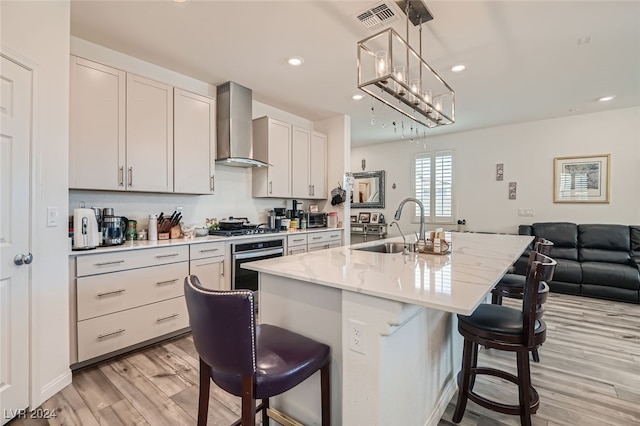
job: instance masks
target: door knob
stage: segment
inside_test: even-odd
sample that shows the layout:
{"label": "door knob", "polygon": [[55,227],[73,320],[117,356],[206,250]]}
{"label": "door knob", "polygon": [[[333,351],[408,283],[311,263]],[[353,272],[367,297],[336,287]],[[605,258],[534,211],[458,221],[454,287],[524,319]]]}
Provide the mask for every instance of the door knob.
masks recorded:
{"label": "door knob", "polygon": [[22,254],[17,254],[14,258],[14,264],[19,265],[32,263],[33,259],[33,255],[30,253],[26,255]]}

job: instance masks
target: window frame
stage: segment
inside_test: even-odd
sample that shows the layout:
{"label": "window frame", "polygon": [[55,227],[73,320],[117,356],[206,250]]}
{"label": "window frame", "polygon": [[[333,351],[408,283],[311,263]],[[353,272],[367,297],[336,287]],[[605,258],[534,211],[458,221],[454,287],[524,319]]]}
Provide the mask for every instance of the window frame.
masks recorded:
{"label": "window frame", "polygon": [[[430,199],[429,208],[425,207],[425,223],[434,224],[456,224],[456,202],[455,155],[455,150],[439,150],[437,151],[431,151],[414,153],[412,157],[411,172],[411,181],[412,197],[422,200],[418,196],[416,192],[416,164],[418,159],[426,158],[430,158]],[[435,182],[436,158],[441,157],[448,157],[451,156],[451,212],[451,216],[435,216],[436,204],[436,194],[435,196],[436,187]],[[413,212],[411,223],[420,223],[419,208],[417,205]]]}

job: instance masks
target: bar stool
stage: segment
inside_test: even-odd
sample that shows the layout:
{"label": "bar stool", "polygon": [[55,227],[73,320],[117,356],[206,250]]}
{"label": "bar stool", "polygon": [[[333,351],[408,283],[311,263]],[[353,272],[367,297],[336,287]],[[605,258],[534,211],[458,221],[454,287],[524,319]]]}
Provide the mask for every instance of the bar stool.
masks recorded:
{"label": "bar stool", "polygon": [[[458,375],[458,396],[453,418],[453,423],[458,423],[462,420],[468,399],[484,407],[504,414],[519,415],[522,425],[531,425],[531,414],[535,414],[539,406],[539,395],[531,384],[529,357],[528,353],[541,345],[546,340],[546,325],[542,319],[542,311],[538,305],[544,302],[539,298],[540,290],[548,291],[545,281],[551,281],[557,262],[545,255],[532,250],[530,256],[533,260],[525,282],[522,311],[501,305],[489,304],[482,304],[469,316],[458,315],[458,330],[464,338],[462,368]],[[473,392],[476,376],[485,374],[501,378],[518,385],[519,405],[509,405],[491,400]],[[494,368],[477,367],[478,345],[513,352],[517,354],[517,376]]]}
{"label": "bar stool", "polygon": [[[503,297],[522,300],[524,295],[524,291],[526,276],[517,274],[505,274],[498,283],[492,290],[492,304],[501,305]],[[543,238],[540,238],[535,242],[533,251],[535,251],[547,255],[549,255],[554,245],[553,242]],[[541,362],[537,348],[532,353],[533,360],[536,362]],[[532,257],[530,257],[527,266],[526,273],[528,273],[531,267]],[[543,309],[541,305],[539,309]],[[546,299],[546,292],[544,298]]]}
{"label": "bar stool", "polygon": [[[191,275],[185,278],[184,289],[194,343],[200,358],[200,370],[198,426],[205,426],[207,422],[210,383],[211,379],[223,390],[242,398],[241,418],[232,425],[255,426],[255,414],[262,411],[262,421],[264,426],[268,425],[269,398],[290,390],[320,369],[322,426],[330,426],[330,373],[331,351],[329,346],[277,326],[265,324],[256,325],[253,292],[249,290],[217,291],[202,287],[197,276]],[[256,399],[262,399],[261,404],[256,407]]]}

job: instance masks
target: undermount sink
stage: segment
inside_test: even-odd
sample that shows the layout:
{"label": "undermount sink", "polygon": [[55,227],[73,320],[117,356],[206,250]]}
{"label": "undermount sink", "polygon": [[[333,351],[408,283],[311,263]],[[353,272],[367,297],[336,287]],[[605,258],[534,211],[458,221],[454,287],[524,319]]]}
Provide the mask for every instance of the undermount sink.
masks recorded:
{"label": "undermount sink", "polygon": [[415,243],[401,243],[397,242],[395,243],[384,243],[365,247],[355,248],[353,250],[365,251],[381,253],[403,253],[405,246],[408,252],[412,252],[415,251]]}

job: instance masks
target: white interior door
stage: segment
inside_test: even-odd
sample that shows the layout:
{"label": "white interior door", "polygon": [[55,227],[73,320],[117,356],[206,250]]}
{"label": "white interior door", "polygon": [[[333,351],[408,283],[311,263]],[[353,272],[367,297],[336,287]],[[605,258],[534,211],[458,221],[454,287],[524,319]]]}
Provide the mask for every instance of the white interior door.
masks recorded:
{"label": "white interior door", "polygon": [[0,424],[5,424],[21,410],[28,407],[29,375],[29,267],[32,258],[30,254],[30,153],[32,97],[32,72],[4,57],[0,57],[0,242],[0,414]]}

